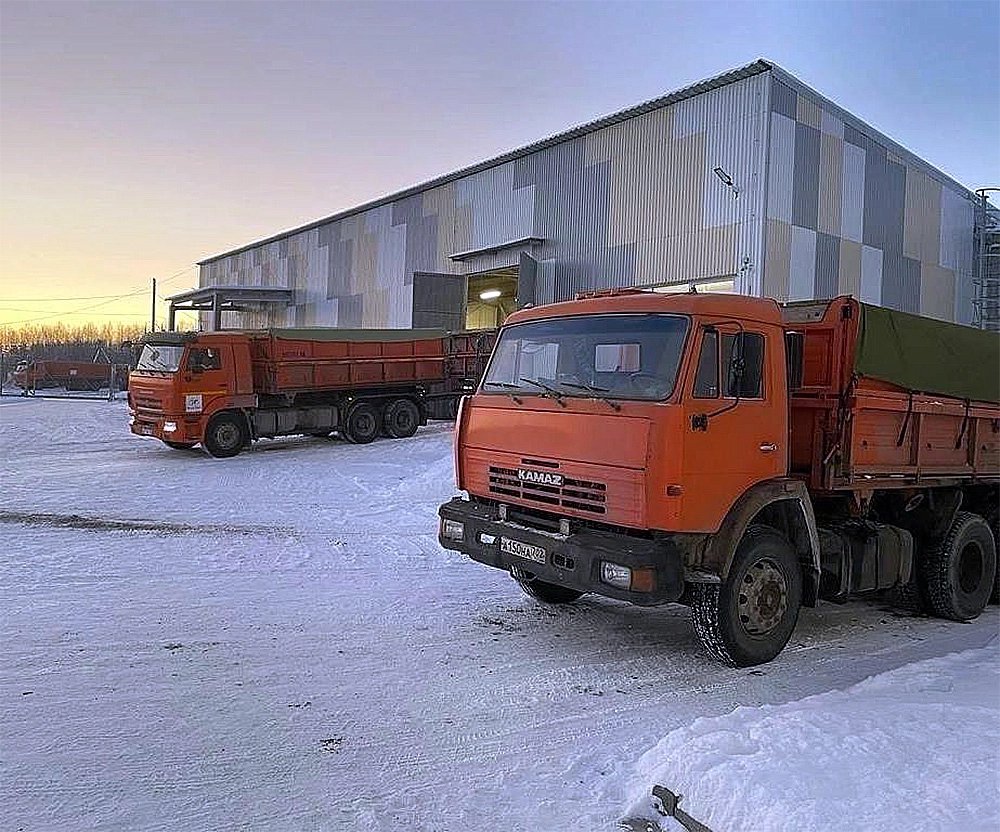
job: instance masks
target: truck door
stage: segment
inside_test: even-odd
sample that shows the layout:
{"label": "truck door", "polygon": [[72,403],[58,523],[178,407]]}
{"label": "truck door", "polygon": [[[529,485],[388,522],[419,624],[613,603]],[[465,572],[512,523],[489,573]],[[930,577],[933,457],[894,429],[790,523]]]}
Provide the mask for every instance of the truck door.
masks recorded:
{"label": "truck door", "polygon": [[682,452],[683,497],[680,518],[685,531],[716,531],[734,502],[754,483],[785,475],[787,462],[787,411],[782,334],[778,328],[748,322],[745,327],[731,322],[700,327],[695,342],[695,364],[684,391],[684,436]]}
{"label": "truck door", "polygon": [[236,392],[233,388],[233,361],[232,350],[229,345],[204,345],[194,344],[189,347],[185,364],[182,369],[185,391],[185,412],[192,414],[197,413],[209,413],[214,409],[213,404],[221,397],[227,398]]}

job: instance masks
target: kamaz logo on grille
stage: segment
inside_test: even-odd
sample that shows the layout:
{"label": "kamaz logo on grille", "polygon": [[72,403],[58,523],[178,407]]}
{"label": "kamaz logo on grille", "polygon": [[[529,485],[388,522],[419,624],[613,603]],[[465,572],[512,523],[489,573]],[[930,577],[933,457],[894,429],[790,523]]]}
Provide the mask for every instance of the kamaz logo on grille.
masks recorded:
{"label": "kamaz logo on grille", "polygon": [[517,472],[518,478],[521,482],[539,484],[553,486],[563,486],[564,478],[562,474],[530,470],[518,468]]}

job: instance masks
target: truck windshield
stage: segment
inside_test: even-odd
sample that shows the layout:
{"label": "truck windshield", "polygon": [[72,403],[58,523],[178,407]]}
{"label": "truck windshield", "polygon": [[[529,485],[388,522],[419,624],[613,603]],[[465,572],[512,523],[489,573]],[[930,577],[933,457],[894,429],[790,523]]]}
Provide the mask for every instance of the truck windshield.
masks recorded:
{"label": "truck windshield", "polygon": [[559,318],[509,325],[502,330],[481,388],[484,392],[537,394],[564,397],[664,400],[672,394],[688,328],[688,319],[684,316],[652,314],[610,314]]}
{"label": "truck windshield", "polygon": [[179,367],[184,350],[184,345],[167,345],[148,344],[144,345],[136,366],[136,370],[141,370],[165,372],[175,372]]}

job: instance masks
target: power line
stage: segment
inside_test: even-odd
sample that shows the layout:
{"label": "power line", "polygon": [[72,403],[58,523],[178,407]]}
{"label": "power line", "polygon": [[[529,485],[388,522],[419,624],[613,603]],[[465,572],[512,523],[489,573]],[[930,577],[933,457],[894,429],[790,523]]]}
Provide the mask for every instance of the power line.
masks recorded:
{"label": "power line", "polygon": [[[148,286],[119,295],[102,297],[111,297],[109,299],[93,305],[63,312],[55,313],[34,318],[10,322],[0,325],[0,328],[9,328],[16,325],[20,325],[88,312],[111,304],[124,299],[148,293]],[[164,283],[178,279],[196,266],[193,265],[186,267],[159,282]],[[108,315],[123,313],[104,313]]]}

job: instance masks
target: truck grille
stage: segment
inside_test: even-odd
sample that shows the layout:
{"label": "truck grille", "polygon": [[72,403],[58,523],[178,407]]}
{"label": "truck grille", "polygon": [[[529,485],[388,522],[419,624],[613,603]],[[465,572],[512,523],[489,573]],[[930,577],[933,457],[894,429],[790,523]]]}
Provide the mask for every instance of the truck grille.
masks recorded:
{"label": "truck grille", "polygon": [[136,394],[133,398],[137,409],[160,411],[162,407],[160,399],[154,396]]}
{"label": "truck grille", "polygon": [[562,507],[602,515],[606,513],[607,487],[604,483],[565,477],[561,486],[521,481],[518,477],[517,469],[489,465],[489,489],[491,493],[505,497],[516,498],[545,506]]}

